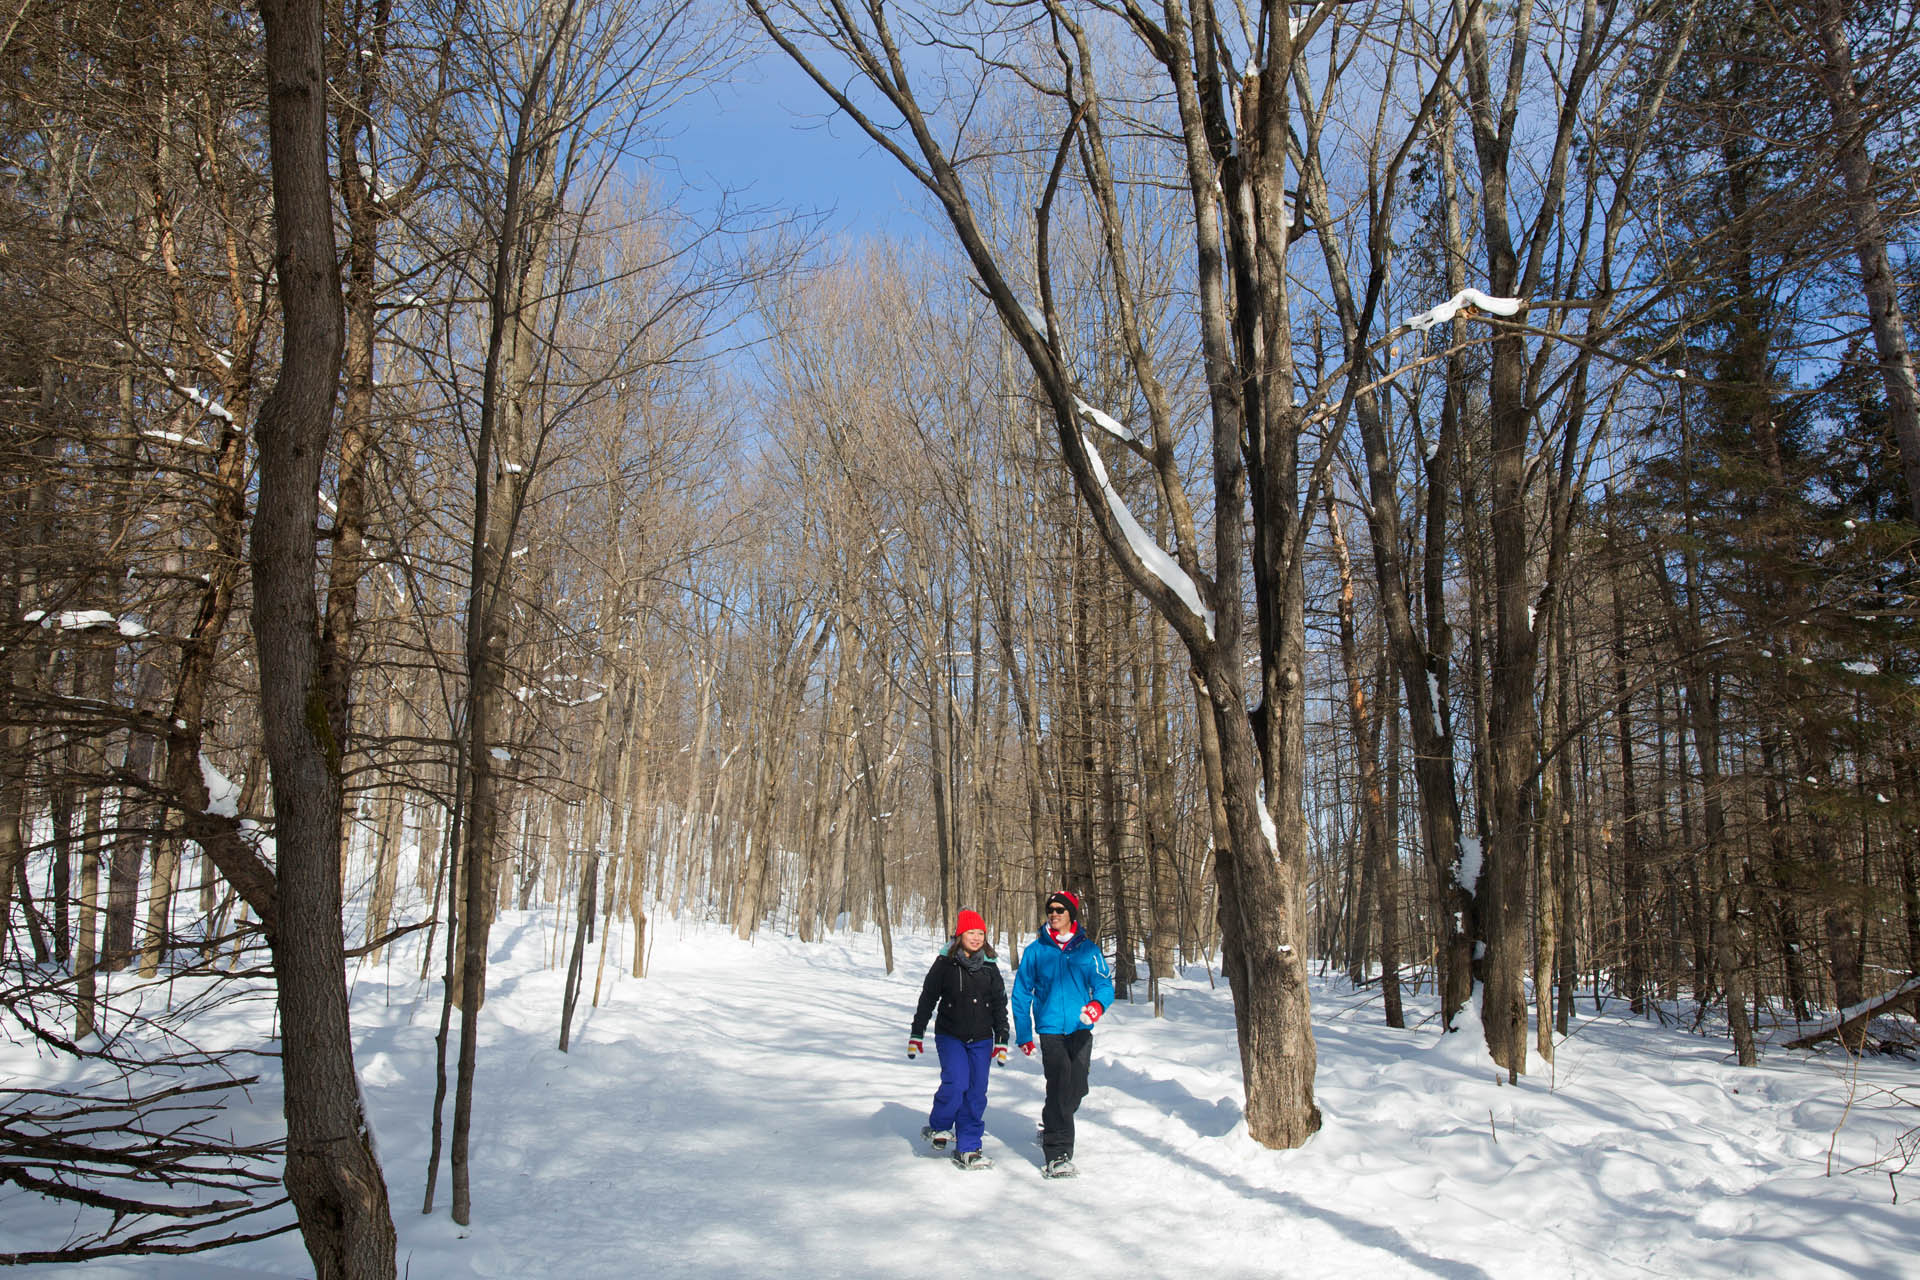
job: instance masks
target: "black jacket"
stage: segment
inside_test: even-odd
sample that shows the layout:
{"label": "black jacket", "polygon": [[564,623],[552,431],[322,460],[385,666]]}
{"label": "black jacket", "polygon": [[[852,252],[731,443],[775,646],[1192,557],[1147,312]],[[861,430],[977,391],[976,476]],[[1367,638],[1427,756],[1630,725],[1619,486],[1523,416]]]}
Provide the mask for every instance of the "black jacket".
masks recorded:
{"label": "black jacket", "polygon": [[937,1002],[940,1010],[934,1021],[934,1032],[971,1042],[991,1037],[996,1044],[1009,1044],[1007,991],[1000,969],[992,959],[987,959],[976,969],[971,970],[950,951],[937,956],[926,974],[909,1038],[921,1039]]}

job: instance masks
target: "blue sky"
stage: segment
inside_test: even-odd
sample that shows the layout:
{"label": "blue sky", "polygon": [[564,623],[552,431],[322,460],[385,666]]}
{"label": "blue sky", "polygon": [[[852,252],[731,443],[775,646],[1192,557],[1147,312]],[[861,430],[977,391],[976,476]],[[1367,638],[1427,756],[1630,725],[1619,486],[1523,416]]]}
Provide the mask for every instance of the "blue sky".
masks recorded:
{"label": "blue sky", "polygon": [[848,119],[826,117],[824,95],[776,51],[742,64],[730,82],[680,104],[669,120],[678,135],[666,143],[686,183],[696,190],[745,189],[748,202],[825,213],[830,232],[856,237],[889,234],[918,238],[925,230],[917,186],[893,158],[872,144]]}

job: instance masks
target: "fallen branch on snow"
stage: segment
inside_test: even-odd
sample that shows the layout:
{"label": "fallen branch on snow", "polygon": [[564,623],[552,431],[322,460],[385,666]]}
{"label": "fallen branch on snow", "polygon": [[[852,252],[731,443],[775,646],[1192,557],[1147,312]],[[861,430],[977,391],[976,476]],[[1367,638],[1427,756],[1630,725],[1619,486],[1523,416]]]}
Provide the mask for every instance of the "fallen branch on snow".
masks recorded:
{"label": "fallen branch on snow", "polygon": [[1898,1009],[1920,998],[1920,975],[1914,975],[1899,987],[1846,1009],[1817,1025],[1814,1029],[1785,1044],[1785,1048],[1807,1048],[1824,1040],[1838,1036],[1851,1036],[1852,1032],[1863,1027],[1872,1018]]}

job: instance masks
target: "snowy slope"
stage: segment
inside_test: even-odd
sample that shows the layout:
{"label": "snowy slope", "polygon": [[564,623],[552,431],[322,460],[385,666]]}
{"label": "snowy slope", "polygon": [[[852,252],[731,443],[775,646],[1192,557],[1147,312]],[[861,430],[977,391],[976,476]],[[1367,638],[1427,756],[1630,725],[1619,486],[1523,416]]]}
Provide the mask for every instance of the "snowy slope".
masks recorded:
{"label": "snowy slope", "polygon": [[[1080,1114],[1077,1181],[1042,1181],[1033,1131],[1044,1091],[1036,1059],[998,1070],[988,1104],[990,1172],[963,1173],[917,1148],[938,1069],[903,1057],[907,1022],[933,940],[903,939],[897,973],[885,975],[874,936],[804,946],[782,937],[741,944],[714,926],[661,926],[648,979],[621,978],[576,1025],[571,1055],[555,1050],[562,970],[549,967],[551,918],[515,913],[497,927],[494,984],[484,1014],[472,1230],[450,1223],[444,1172],[436,1215],[420,1216],[438,998],[406,982],[417,959],[357,975],[359,1061],[395,1203],[403,1274],[414,1277],[875,1276],[1037,1268],[1068,1258],[1075,1276],[1287,1277],[1920,1276],[1920,1192],[1903,1179],[1897,1204],[1885,1173],[1837,1173],[1883,1154],[1920,1116],[1887,1093],[1914,1080],[1911,1064],[1870,1061],[1852,1081],[1842,1060],[1777,1051],[1749,1072],[1730,1065],[1724,1042],[1612,1019],[1590,1020],[1517,1087],[1500,1084],[1473,1031],[1442,1040],[1432,1026],[1390,1032],[1366,997],[1335,984],[1315,991],[1324,1130],[1301,1152],[1266,1152],[1245,1137],[1229,1001],[1198,967],[1169,995],[1167,1019],[1122,1004],[1096,1031],[1092,1090]],[[136,1261],[85,1268],[94,1279],[306,1275],[305,1255],[292,1235],[201,1259]],[[10,1239],[42,1210],[0,1197],[0,1235]]]}

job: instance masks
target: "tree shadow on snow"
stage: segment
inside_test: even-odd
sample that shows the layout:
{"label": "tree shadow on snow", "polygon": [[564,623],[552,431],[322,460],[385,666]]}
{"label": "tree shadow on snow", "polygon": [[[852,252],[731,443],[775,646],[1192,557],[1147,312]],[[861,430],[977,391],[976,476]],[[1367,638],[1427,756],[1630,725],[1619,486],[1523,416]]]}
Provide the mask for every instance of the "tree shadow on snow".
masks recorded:
{"label": "tree shadow on snow", "polygon": [[1229,1133],[1242,1119],[1242,1107],[1230,1098],[1210,1101],[1199,1098],[1179,1082],[1155,1077],[1112,1058],[1102,1058],[1097,1062],[1092,1081],[1097,1085],[1120,1088],[1134,1098],[1186,1124],[1197,1136],[1219,1139]]}
{"label": "tree shadow on snow", "polygon": [[[1493,1274],[1471,1262],[1427,1256],[1416,1241],[1393,1227],[1335,1211],[1294,1194],[1255,1185],[1238,1175],[1214,1168],[1162,1140],[1129,1125],[1115,1121],[1109,1109],[1082,1107],[1081,1125],[1096,1124],[1131,1138],[1137,1144],[1180,1166],[1205,1174],[1243,1201],[1268,1203],[1291,1218],[1315,1220],[1335,1229],[1359,1246],[1377,1249],[1399,1261],[1449,1280],[1494,1280]],[[1167,1088],[1166,1082],[1153,1081],[1158,1087]]]}

